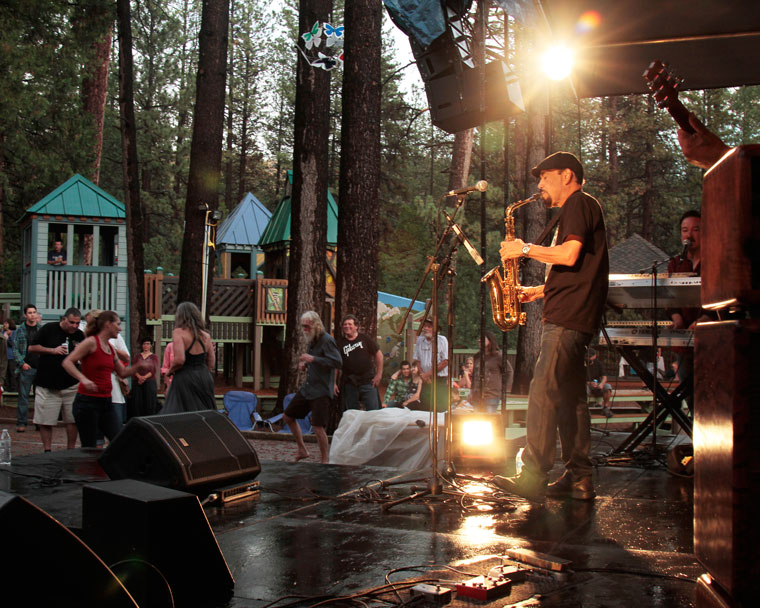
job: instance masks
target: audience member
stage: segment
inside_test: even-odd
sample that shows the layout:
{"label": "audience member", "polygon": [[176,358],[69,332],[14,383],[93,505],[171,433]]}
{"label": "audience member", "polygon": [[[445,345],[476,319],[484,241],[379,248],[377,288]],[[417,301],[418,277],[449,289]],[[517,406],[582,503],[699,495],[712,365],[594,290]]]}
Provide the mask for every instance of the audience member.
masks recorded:
{"label": "audience member", "polygon": [[[499,347],[495,336],[489,332],[485,333],[485,383],[483,387],[483,396],[485,411],[490,412],[497,412],[501,398],[503,376],[506,375],[507,393],[511,393],[514,373],[511,365],[508,360],[503,368],[503,354]],[[477,383],[480,376],[480,354],[478,358],[474,373]]]}
{"label": "audience member", "polygon": [[422,406],[428,410],[432,408],[432,393],[434,385],[436,391],[437,411],[448,411],[448,397],[449,393],[448,382],[448,341],[446,337],[439,334],[437,338],[437,363],[434,370],[432,358],[433,321],[427,318],[423,323],[422,332],[418,338],[414,349],[413,362],[418,364],[423,382],[421,397]]}
{"label": "audience member", "polygon": [[34,343],[40,328],[38,322],[37,310],[35,305],[27,304],[24,309],[25,321],[16,329],[14,344],[14,355],[18,377],[17,431],[24,432],[27,424],[29,398],[35,379],[40,356],[34,352],[29,352],[29,344]]}
{"label": "audience member", "polygon": [[81,312],[73,307],[66,310],[60,322],[51,322],[44,325],[38,332],[34,341],[29,343],[28,352],[40,355],[35,381],[34,423],[39,426],[43,448],[47,453],[52,447],[52,430],[61,415],[66,428],[67,446],[70,450],[76,446],[77,430],[73,413],[73,403],[76,393],[77,379],[69,374],[63,366],[64,359],[85,339],[84,334],[78,329],[81,318]]}
{"label": "audience member", "polygon": [[307,341],[307,352],[299,357],[299,370],[306,371],[306,379],[285,410],[283,419],[293,434],[297,444],[296,462],[309,456],[305,446],[297,419],[306,417],[311,411],[311,422],[320,450],[321,462],[325,464],[329,462],[329,446],[326,431],[330,413],[331,401],[334,397],[336,371],[342,368],[343,360],[334,339],[325,330],[319,315],[313,311],[307,311],[300,317],[301,329]]}
{"label": "audience member", "polygon": [[466,358],[465,363],[460,368],[460,374],[458,378],[452,381],[452,386],[457,389],[472,389],[472,381],[474,366],[474,360],[471,356]]}
{"label": "audience member", "polygon": [[[121,330],[121,320],[118,314],[112,311],[104,311],[88,323],[87,338],[77,345],[62,361],[63,370],[79,383],[73,403],[73,412],[82,447],[87,448],[96,447],[99,431],[111,442],[121,429],[122,425],[121,413],[111,400],[112,386],[112,375],[115,371],[122,378],[132,375],[147,365],[140,364],[125,368],[109,341],[116,338]],[[76,366],[80,363],[81,369]]]}
{"label": "audience member", "polygon": [[5,377],[4,390],[17,392],[16,369],[16,365],[14,349],[16,326],[15,322],[9,318],[3,324],[3,336],[5,340],[7,356],[7,369]]}
{"label": "audience member", "polygon": [[159,374],[159,364],[157,356],[152,352],[153,342],[150,338],[146,337],[141,340],[141,352],[134,356],[133,365],[143,361],[148,364],[144,371],[135,373],[132,388],[132,412],[130,416],[149,416],[157,413],[157,384],[156,379]]}
{"label": "audience member", "polygon": [[602,397],[602,412],[608,418],[613,416],[611,409],[611,401],[612,387],[608,382],[608,378],[599,359],[597,353],[593,348],[589,348],[587,352],[586,377],[587,389],[587,396],[594,398]]}
{"label": "audience member", "polygon": [[165,394],[169,389],[173,376],[169,373],[174,357],[174,351],[173,342],[169,342],[165,347],[163,353],[163,359],[161,369],[161,373],[163,377],[164,389]]}
{"label": "audience member", "polygon": [[342,369],[336,373],[335,393],[339,395],[342,389],[344,409],[359,409],[359,399],[364,403],[364,409],[368,411],[380,409],[378,389],[382,375],[384,358],[375,341],[367,335],[359,332],[358,319],[352,314],[344,316],[341,325],[343,335],[338,337],[335,341],[342,357]]}
{"label": "audience member", "polygon": [[67,261],[66,252],[63,248],[62,240],[58,239],[54,241],[54,246],[53,250],[50,250],[48,254],[48,264],[53,265],[66,265]]}
{"label": "audience member", "polygon": [[391,380],[386,391],[383,407],[392,407],[405,408],[417,410],[421,409],[420,398],[422,382],[417,364],[411,365],[407,360],[401,363],[400,369],[391,376]]}

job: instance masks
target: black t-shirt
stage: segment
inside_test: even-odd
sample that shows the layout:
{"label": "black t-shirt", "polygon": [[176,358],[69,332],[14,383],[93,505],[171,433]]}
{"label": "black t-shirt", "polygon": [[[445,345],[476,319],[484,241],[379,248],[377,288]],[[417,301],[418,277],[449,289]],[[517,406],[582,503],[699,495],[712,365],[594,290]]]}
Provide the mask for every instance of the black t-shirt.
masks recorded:
{"label": "black t-shirt", "polygon": [[582,249],[574,266],[554,264],[551,268],[545,285],[544,296],[543,320],[569,329],[592,334],[598,330],[606,301],[609,279],[609,264],[605,224],[602,210],[598,201],[584,192],[578,191],[569,196],[561,211],[556,244],[562,244],[571,237],[582,242]]}
{"label": "black t-shirt", "polygon": [[[39,363],[34,384],[51,390],[59,390],[70,387],[78,383],[76,379],[69,375],[62,367],[62,363],[67,355],[40,354]],[[66,342],[68,343],[68,353],[72,352],[78,344],[84,341],[85,337],[82,331],[78,329],[72,334],[68,333],[62,329],[59,322],[52,322],[43,326],[38,333],[35,341],[29,344],[36,344],[48,348],[55,348]]]}
{"label": "black t-shirt", "polygon": [[592,360],[588,360],[586,370],[586,378],[589,383],[595,380],[598,382],[605,376],[601,363],[598,358]]}
{"label": "black t-shirt", "polygon": [[359,333],[354,340],[349,340],[343,336],[337,337],[336,342],[343,361],[342,373],[345,380],[354,384],[364,384],[371,380],[375,372],[375,355],[379,349],[375,341],[363,333]]}
{"label": "black t-shirt", "polygon": [[35,343],[36,337],[40,329],[39,323],[32,326],[24,323],[24,328],[26,335],[27,352],[24,355],[24,362],[36,369],[39,364],[39,359],[40,355],[37,353],[32,353],[28,352],[28,345]]}

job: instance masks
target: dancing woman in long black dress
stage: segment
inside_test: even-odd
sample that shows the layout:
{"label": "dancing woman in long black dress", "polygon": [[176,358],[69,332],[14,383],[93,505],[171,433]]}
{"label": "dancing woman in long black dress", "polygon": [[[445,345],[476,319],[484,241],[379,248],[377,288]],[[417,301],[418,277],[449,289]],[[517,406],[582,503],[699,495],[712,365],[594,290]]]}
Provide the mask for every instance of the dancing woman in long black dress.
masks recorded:
{"label": "dancing woman in long black dress", "polygon": [[205,326],[198,308],[192,302],[182,302],[177,308],[175,320],[175,328],[172,335],[173,341],[174,359],[168,373],[174,376],[167,394],[165,406],[160,413],[166,414],[209,409],[216,410],[213,378],[211,372],[215,363],[215,354],[209,333],[205,330]]}

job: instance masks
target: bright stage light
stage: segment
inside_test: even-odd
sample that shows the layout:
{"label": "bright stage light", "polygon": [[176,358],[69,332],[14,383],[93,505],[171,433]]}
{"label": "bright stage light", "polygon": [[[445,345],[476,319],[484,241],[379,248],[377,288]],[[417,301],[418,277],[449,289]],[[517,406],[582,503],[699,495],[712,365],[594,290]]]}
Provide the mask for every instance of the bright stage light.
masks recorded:
{"label": "bright stage light", "polygon": [[462,443],[469,446],[482,446],[489,445],[493,440],[493,429],[491,421],[481,420],[469,420],[462,423]]}
{"label": "bright stage light", "polygon": [[452,457],[455,463],[460,464],[478,466],[494,466],[506,463],[506,444],[504,434],[504,424],[500,414],[496,413],[455,413],[453,417],[452,434]]}
{"label": "bright stage light", "polygon": [[552,80],[561,80],[569,76],[572,69],[574,56],[573,51],[569,48],[563,45],[559,45],[550,48],[543,54],[541,62],[544,73]]}

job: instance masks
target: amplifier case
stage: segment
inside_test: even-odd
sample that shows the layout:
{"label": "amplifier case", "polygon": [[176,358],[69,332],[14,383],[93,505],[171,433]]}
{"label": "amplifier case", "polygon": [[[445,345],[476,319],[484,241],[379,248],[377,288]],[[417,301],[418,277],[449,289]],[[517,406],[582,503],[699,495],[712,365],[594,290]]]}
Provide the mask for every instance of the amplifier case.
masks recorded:
{"label": "amplifier case", "polygon": [[703,306],[718,309],[731,306],[754,307],[760,305],[760,145],[738,146],[709,170],[704,176],[701,230],[701,251],[702,300]]}
{"label": "amplifier case", "polygon": [[756,520],[756,511],[760,502],[760,376],[760,319],[697,324],[695,350],[695,410],[693,435],[695,459],[694,498],[694,547],[696,557],[720,586],[736,600],[752,606],[760,583],[760,561],[758,557],[760,530]]}
{"label": "amplifier case", "polygon": [[254,479],[261,470],[257,455],[250,443],[227,416],[217,411],[203,411],[132,418],[99,458],[99,463],[111,479],[129,478],[154,484],[193,492]]}

